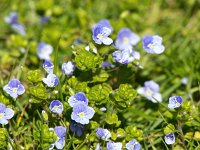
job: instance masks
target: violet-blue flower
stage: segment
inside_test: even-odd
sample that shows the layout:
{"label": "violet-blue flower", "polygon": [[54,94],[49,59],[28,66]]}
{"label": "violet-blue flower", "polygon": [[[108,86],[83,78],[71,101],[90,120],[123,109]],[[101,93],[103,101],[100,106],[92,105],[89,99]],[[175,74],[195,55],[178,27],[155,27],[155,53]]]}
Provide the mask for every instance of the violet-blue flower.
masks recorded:
{"label": "violet-blue flower", "polygon": [[63,149],[65,145],[65,140],[66,132],[66,128],[62,126],[56,126],[54,129],[50,128],[50,130],[54,130],[57,136],[58,140],[51,144],[50,148],[48,149],[51,150],[54,148],[54,144],[55,145],[57,149]]}
{"label": "violet-blue flower", "polygon": [[147,50],[147,53],[150,53],[155,54],[153,53],[157,54],[160,54],[164,52],[165,48],[162,44],[162,37],[161,37],[157,35],[153,36],[149,35],[145,35],[147,36],[144,36],[142,40],[143,44],[143,47],[146,52]]}
{"label": "violet-blue flower", "polygon": [[14,116],[14,112],[11,108],[7,108],[5,107],[7,106],[2,103],[0,103],[0,124],[4,125],[8,124],[8,120],[12,118]]}
{"label": "violet-blue flower", "polygon": [[63,104],[58,100],[53,100],[50,104],[49,108],[50,108],[51,111],[57,114],[61,114],[63,111]]}
{"label": "violet-blue flower", "polygon": [[170,145],[175,143],[175,136],[173,132],[172,133],[166,134],[164,138],[165,138],[165,142]]}
{"label": "violet-blue flower", "polygon": [[54,67],[53,63],[49,60],[45,60],[43,64],[43,67],[45,71],[49,74],[52,74],[53,72]]}
{"label": "violet-blue flower", "polygon": [[72,75],[75,69],[75,64],[74,66],[73,62],[69,61],[67,63],[63,63],[62,66],[62,72],[66,75]]}
{"label": "violet-blue flower", "polygon": [[12,24],[11,27],[12,29],[21,35],[23,35],[23,37],[26,33],[24,25],[20,24]]}
{"label": "violet-blue flower", "polygon": [[129,150],[140,150],[141,146],[139,142],[137,140],[133,139],[126,144],[126,149]]}
{"label": "violet-blue flower", "polygon": [[105,61],[103,62],[101,67],[104,69],[107,67],[109,67],[114,68],[115,66],[116,65],[109,63],[111,62]]}
{"label": "violet-blue flower", "polygon": [[168,107],[172,109],[172,108],[176,108],[180,107],[183,102],[183,101],[181,97],[182,96],[173,96],[169,98],[169,102]]}
{"label": "violet-blue flower", "polygon": [[25,88],[24,87],[18,79],[13,79],[9,81],[8,84],[3,87],[3,90],[7,92],[6,93],[10,95],[11,97],[16,98],[19,96],[17,95],[21,95],[25,92]]}
{"label": "violet-blue flower", "polygon": [[132,49],[130,50],[121,50],[123,51],[118,50],[114,52],[113,52],[112,56],[115,61],[121,64],[127,64],[133,62],[135,60],[139,60],[140,58],[140,53],[135,51]]}
{"label": "violet-blue flower", "polygon": [[37,54],[40,59],[46,60],[50,60],[50,55],[53,51],[53,47],[50,45],[44,42],[40,42],[37,48]]}
{"label": "violet-blue flower", "polygon": [[95,112],[93,108],[88,106],[84,103],[80,103],[82,102],[75,104],[73,107],[73,111],[71,115],[71,119],[77,122],[78,123],[80,123],[84,125],[84,124],[88,124],[90,119],[93,117]]}
{"label": "violet-blue flower", "polygon": [[117,38],[115,42],[115,45],[117,49],[122,50],[128,50],[133,48],[131,47],[135,45],[140,41],[140,37],[136,34],[132,32],[129,28],[122,28],[118,33]]}
{"label": "violet-blue flower", "polygon": [[96,133],[97,137],[98,136],[103,140],[108,141],[111,136],[111,133],[106,129],[101,128],[97,128]]}
{"label": "violet-blue flower", "polygon": [[88,105],[88,100],[85,94],[86,93],[80,92],[77,93],[69,98],[68,101],[69,104],[72,108],[75,104],[79,103],[83,103],[87,105]]}
{"label": "violet-blue flower", "polygon": [[109,141],[107,144],[107,150],[122,150],[122,143],[120,142],[116,142],[116,143],[112,141]]}
{"label": "violet-blue flower", "polygon": [[187,77],[183,77],[181,80],[181,83],[187,85],[188,81],[188,78]]}
{"label": "violet-blue flower", "polygon": [[52,87],[50,88],[57,86],[59,82],[59,80],[55,74],[49,74],[48,73],[47,78],[44,78],[42,79],[45,84],[49,87]]}
{"label": "violet-blue flower", "polygon": [[15,12],[11,12],[10,15],[5,17],[5,22],[9,24],[13,30],[20,34],[21,35],[25,35],[26,34],[24,26],[20,23],[19,24],[17,13]]}
{"label": "violet-blue flower", "polygon": [[102,68],[105,68],[111,66],[111,63],[107,61],[104,61],[102,64]]}
{"label": "violet-blue flower", "polygon": [[100,110],[101,111],[103,112],[107,110],[106,107],[101,107]]}
{"label": "violet-blue flower", "polygon": [[71,121],[70,124],[70,129],[71,131],[76,133],[79,138],[82,134],[84,129],[84,126],[83,125],[78,123],[74,121]]}
{"label": "violet-blue flower", "polygon": [[93,34],[92,37],[95,42],[95,43],[100,44],[111,45],[109,44],[113,43],[113,40],[111,38],[107,37],[112,33],[113,29],[108,20],[104,19],[103,19],[96,24],[94,26],[92,30]]}
{"label": "violet-blue flower", "polygon": [[50,19],[50,17],[48,16],[42,16],[40,19],[40,23],[43,24],[47,23]]}
{"label": "violet-blue flower", "polygon": [[11,12],[9,15],[4,18],[5,22],[9,24],[17,24],[18,22],[18,17],[16,12]]}
{"label": "violet-blue flower", "polygon": [[137,90],[139,94],[143,95],[145,97],[149,100],[150,100],[155,103],[160,102],[162,101],[162,97],[160,93],[159,92],[159,85],[155,82],[151,80],[152,81],[147,81],[144,83],[144,87],[137,88],[139,89]]}
{"label": "violet-blue flower", "polygon": [[98,142],[95,148],[95,150],[103,150],[99,143]]}

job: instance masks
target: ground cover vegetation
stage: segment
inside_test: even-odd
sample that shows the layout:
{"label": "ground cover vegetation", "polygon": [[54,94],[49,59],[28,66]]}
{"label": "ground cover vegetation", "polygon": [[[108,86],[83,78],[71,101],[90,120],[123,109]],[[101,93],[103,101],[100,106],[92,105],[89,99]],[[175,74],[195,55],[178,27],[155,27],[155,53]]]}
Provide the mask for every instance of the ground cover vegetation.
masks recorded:
{"label": "ground cover vegetation", "polygon": [[200,75],[200,41],[200,0],[177,1],[167,0],[123,0],[119,1],[113,0],[34,0],[1,0],[0,5],[0,135],[0,149],[27,150],[45,150],[49,149],[84,150],[92,149],[97,150],[119,150],[123,149],[132,150],[148,149],[159,150],[169,149],[178,150],[200,150],[200,89],[199,85]]}

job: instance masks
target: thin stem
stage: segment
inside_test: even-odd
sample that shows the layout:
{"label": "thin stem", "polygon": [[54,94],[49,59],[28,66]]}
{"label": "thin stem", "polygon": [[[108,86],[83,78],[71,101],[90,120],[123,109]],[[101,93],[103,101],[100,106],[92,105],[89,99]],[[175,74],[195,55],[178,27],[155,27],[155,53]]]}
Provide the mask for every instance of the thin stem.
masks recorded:
{"label": "thin stem", "polygon": [[178,127],[178,131],[179,131],[181,135],[180,134],[180,138],[183,144],[182,144],[186,150],[186,148],[185,141],[183,137],[182,124],[180,120],[177,121],[178,124],[177,129]]}
{"label": "thin stem", "polygon": [[93,132],[86,138],[85,139],[77,148],[73,149],[76,150],[80,150],[82,147],[86,142],[89,138],[91,136],[95,133]]}

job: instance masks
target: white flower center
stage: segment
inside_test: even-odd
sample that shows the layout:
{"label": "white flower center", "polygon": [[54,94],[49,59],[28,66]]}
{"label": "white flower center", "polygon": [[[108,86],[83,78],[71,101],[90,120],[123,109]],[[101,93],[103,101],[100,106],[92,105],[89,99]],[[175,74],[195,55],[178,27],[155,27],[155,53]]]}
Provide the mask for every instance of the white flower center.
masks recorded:
{"label": "white flower center", "polygon": [[46,66],[45,65],[45,70],[49,71],[48,70],[50,69]]}
{"label": "white flower center", "polygon": [[79,116],[82,118],[86,115],[82,112],[78,114],[80,115]]}
{"label": "white flower center", "polygon": [[0,113],[0,118],[1,120],[4,116],[4,113]]}
{"label": "white flower center", "polygon": [[103,37],[102,34],[98,34],[97,37],[99,39],[101,39]]}
{"label": "white flower center", "polygon": [[14,93],[15,92],[17,91],[17,88],[14,88],[12,89]]}
{"label": "white flower center", "polygon": [[147,96],[152,96],[152,94],[153,92],[149,89],[148,88],[146,92]]}
{"label": "white flower center", "polygon": [[50,83],[50,87],[53,87],[54,85],[54,83]]}
{"label": "white flower center", "polygon": [[180,103],[176,102],[176,107],[180,107]]}
{"label": "white flower center", "polygon": [[122,40],[126,43],[128,43],[128,41],[129,41],[127,37],[126,37]]}
{"label": "white flower center", "polygon": [[134,145],[132,145],[131,144],[130,149],[134,149]]}
{"label": "white flower center", "polygon": [[55,106],[54,105],[53,110],[57,111],[59,107],[60,106]]}
{"label": "white flower center", "polygon": [[147,47],[151,49],[155,46],[151,43],[150,44],[149,43]]}

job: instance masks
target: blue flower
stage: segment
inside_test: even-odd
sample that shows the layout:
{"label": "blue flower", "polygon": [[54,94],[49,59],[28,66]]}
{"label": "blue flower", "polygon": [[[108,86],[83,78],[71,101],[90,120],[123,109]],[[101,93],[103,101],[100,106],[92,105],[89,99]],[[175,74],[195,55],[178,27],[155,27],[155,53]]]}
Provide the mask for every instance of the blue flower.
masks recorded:
{"label": "blue flower", "polygon": [[188,81],[188,78],[187,77],[183,77],[181,80],[181,83],[187,85]]}
{"label": "blue flower", "polygon": [[4,104],[0,103],[0,124],[4,125],[8,124],[8,119],[11,119],[14,115],[14,111],[10,108],[6,108],[6,106]]}
{"label": "blue flower", "polygon": [[47,77],[48,78],[44,78],[42,79],[45,84],[49,87],[54,87],[58,85],[59,81],[59,80],[56,75],[52,74],[48,74]]}
{"label": "blue flower", "polygon": [[157,54],[160,54],[164,52],[165,48],[162,44],[162,39],[161,37],[157,35],[153,36],[149,35],[145,35],[147,36],[144,36],[142,40],[143,44],[143,47],[146,52],[147,50],[147,53],[150,53],[155,54],[153,53]]}
{"label": "blue flower", "polygon": [[111,63],[107,61],[104,61],[102,64],[102,68],[105,68],[111,66]]}
{"label": "blue flower", "polygon": [[95,148],[95,150],[103,150],[99,143],[98,142]]}
{"label": "blue flower", "polygon": [[87,105],[88,105],[88,100],[86,96],[83,92],[79,92],[69,98],[68,101],[69,104],[72,108],[75,104],[79,103],[83,103]]}
{"label": "blue flower", "polygon": [[84,124],[88,124],[90,119],[93,117],[95,112],[94,109],[88,106],[84,103],[78,103],[73,106],[73,111],[71,115],[72,120],[77,121],[75,122],[80,123],[84,125]]}
{"label": "blue flower", "polygon": [[84,126],[83,125],[78,123],[74,121],[71,121],[70,125],[70,129],[72,132],[76,132],[77,136],[80,137],[81,136],[84,129]]}
{"label": "blue flower", "polygon": [[105,61],[103,62],[101,67],[104,69],[107,67],[115,68],[114,67],[116,66],[107,61]]}
{"label": "blue flower", "polygon": [[101,111],[103,112],[107,110],[106,107],[101,107],[100,110]]}
{"label": "blue flower", "polygon": [[118,142],[114,143],[116,142],[110,141],[107,143],[107,150],[122,150],[122,143]]}
{"label": "blue flower", "polygon": [[128,50],[133,48],[131,47],[135,45],[140,41],[140,37],[136,34],[132,32],[129,28],[122,28],[118,33],[117,38],[115,42],[115,45],[117,49],[122,50]]}
{"label": "blue flower", "polygon": [[21,35],[25,35],[26,34],[24,26],[18,22],[18,17],[16,12],[11,12],[10,15],[5,17],[5,22],[9,24],[13,30],[20,34]]}
{"label": "blue flower", "polygon": [[115,61],[121,64],[127,64],[133,62],[135,60],[139,60],[140,58],[140,53],[135,51],[132,49],[130,50],[121,50],[123,51],[118,50],[114,52],[113,52],[112,56]]}
{"label": "blue flower", "polygon": [[25,36],[24,35],[26,34],[24,26],[21,24],[12,24],[11,27],[12,29],[21,35]]}
{"label": "blue flower", "polygon": [[53,100],[50,104],[49,108],[50,108],[51,111],[57,114],[61,114],[63,111],[63,104],[58,100]]}
{"label": "blue flower", "polygon": [[48,16],[42,16],[40,19],[40,23],[43,24],[47,23],[50,19],[50,17]]}
{"label": "blue flower", "polygon": [[[53,130],[54,130],[57,136],[58,140],[51,144],[50,148],[48,149],[51,150],[54,148],[54,144],[55,145],[57,149],[63,149],[65,145],[65,140],[66,132],[66,128],[62,126],[56,126]],[[52,129],[51,127],[50,130],[52,130]]]}
{"label": "blue flower", "polygon": [[93,34],[92,37],[95,42],[95,43],[100,44],[111,45],[109,44],[113,43],[113,40],[111,38],[107,37],[112,33],[113,29],[108,20],[104,19],[103,19],[96,24],[94,26],[92,30]]}
{"label": "blue flower", "polygon": [[70,61],[66,62],[68,63],[63,63],[62,66],[62,72],[66,75],[72,75],[75,69],[75,65]]}
{"label": "blue flower", "polygon": [[52,74],[53,72],[54,67],[53,63],[49,60],[45,60],[43,64],[43,67],[45,71],[49,74]]}
{"label": "blue flower", "polygon": [[165,138],[165,142],[170,145],[175,143],[175,137],[174,133],[168,133],[170,134],[166,134],[164,138]]}
{"label": "blue flower", "polygon": [[13,79],[9,81],[8,84],[3,87],[3,90],[7,92],[7,95],[8,93],[11,97],[16,98],[19,96],[17,95],[21,95],[25,92],[25,88],[24,87],[18,79]]}
{"label": "blue flower", "polygon": [[40,42],[37,48],[37,54],[40,59],[49,60],[50,60],[50,55],[53,51],[53,47],[50,45],[44,42]]}
{"label": "blue flower", "polygon": [[4,18],[5,22],[9,24],[17,24],[18,22],[18,17],[16,12],[11,12],[9,15]]}
{"label": "blue flower", "polygon": [[149,100],[150,100],[155,103],[160,102],[162,101],[162,97],[160,93],[158,92],[159,90],[159,85],[155,82],[151,80],[152,81],[147,81],[144,83],[144,87],[137,88],[139,89],[137,90],[139,94],[143,95],[145,97]]}
{"label": "blue flower", "polygon": [[183,101],[181,97],[182,96],[173,96],[169,98],[169,102],[168,107],[171,108],[176,108],[180,107]]}
{"label": "blue flower", "polygon": [[138,141],[134,139],[133,139],[126,144],[126,149],[129,150],[140,150],[141,145],[140,145]]}
{"label": "blue flower", "polygon": [[97,128],[96,133],[102,140],[108,141],[111,136],[111,133],[106,129],[101,128]]}

